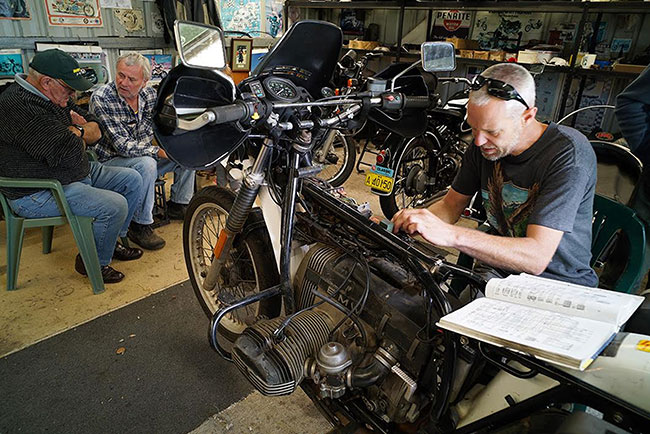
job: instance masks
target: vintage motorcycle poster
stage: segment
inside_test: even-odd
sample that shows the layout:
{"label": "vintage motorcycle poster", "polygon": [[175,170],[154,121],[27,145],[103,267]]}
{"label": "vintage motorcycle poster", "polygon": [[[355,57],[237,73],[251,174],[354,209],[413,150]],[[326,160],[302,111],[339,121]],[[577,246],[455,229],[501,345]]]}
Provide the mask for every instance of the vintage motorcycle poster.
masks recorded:
{"label": "vintage motorcycle poster", "polygon": [[500,12],[478,11],[476,15],[471,38],[479,41],[480,48],[485,50],[496,49],[508,51],[516,51],[529,40],[541,40],[543,35],[543,26],[545,19],[545,13],[515,12]]}
{"label": "vintage motorcycle poster", "polygon": [[172,54],[142,54],[151,61],[151,77],[149,83],[152,84],[159,83],[162,79],[166,77],[168,73],[172,68]]}
{"label": "vintage motorcycle poster", "polygon": [[102,27],[103,24],[100,9],[99,0],[45,0],[46,10],[48,18],[48,24],[54,26]]}
{"label": "vintage motorcycle poster", "polygon": [[23,65],[22,55],[20,50],[11,49],[9,50],[0,50],[0,78],[8,78],[12,77],[16,74],[25,72]]}
{"label": "vintage motorcycle poster", "polygon": [[283,32],[283,2],[275,0],[267,0],[265,5],[266,33],[272,37],[280,37]]}
{"label": "vintage motorcycle poster", "polygon": [[27,20],[31,19],[28,7],[25,0],[0,0],[0,19],[23,20]]}

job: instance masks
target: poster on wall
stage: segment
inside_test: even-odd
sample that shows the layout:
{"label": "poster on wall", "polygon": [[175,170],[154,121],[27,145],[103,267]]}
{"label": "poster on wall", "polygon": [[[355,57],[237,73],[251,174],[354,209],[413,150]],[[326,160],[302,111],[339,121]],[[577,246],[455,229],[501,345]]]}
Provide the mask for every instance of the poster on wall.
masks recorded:
{"label": "poster on wall", "polygon": [[476,13],[476,18],[472,33],[472,39],[478,40],[481,48],[486,50],[493,49],[499,49],[507,51],[513,51],[519,49],[520,46],[531,40],[543,40],[543,26],[545,13],[516,12],[498,12],[480,11]]}
{"label": "poster on wall", "polygon": [[227,31],[244,32],[256,37],[262,29],[262,19],[261,4],[260,0],[224,0],[220,2],[220,14],[223,24],[223,28]]}
{"label": "poster on wall", "polygon": [[275,38],[281,36],[283,32],[283,17],[282,13],[283,9],[283,2],[276,0],[266,0],[265,15],[266,33],[270,36]]}
{"label": "poster on wall", "polygon": [[25,0],[0,0],[0,19],[23,20],[30,20],[31,18],[28,7]]}
{"label": "poster on wall", "polygon": [[342,9],[340,17],[340,27],[344,35],[358,35],[362,36],[364,33],[364,27],[365,11],[358,9]]}
{"label": "poster on wall", "polygon": [[45,0],[46,10],[48,18],[48,24],[54,26],[67,26],[90,27],[102,27],[102,19],[100,9],[99,0]]}
{"label": "poster on wall", "polygon": [[16,74],[25,72],[23,65],[22,55],[20,49],[8,49],[6,50],[0,50],[0,78],[12,78]]}
{"label": "poster on wall", "polygon": [[113,9],[113,12],[118,21],[125,30],[130,33],[144,30],[144,21],[143,10],[140,8],[133,8],[129,9]]}
{"label": "poster on wall", "polygon": [[[579,104],[579,108],[596,105],[604,105],[609,103],[613,80],[611,79],[602,79],[597,77],[589,76],[586,80],[581,99]],[[575,115],[575,128],[588,136],[593,132],[603,127],[602,122],[605,114],[605,110],[586,110]],[[569,93],[565,102],[565,115],[576,109],[576,100],[580,85],[580,79],[577,78],[572,81]]]}
{"label": "poster on wall", "polygon": [[172,68],[172,54],[142,54],[151,61],[151,76],[149,84],[159,83],[162,79],[166,77],[169,72]]}
{"label": "poster on wall", "polygon": [[132,9],[132,5],[131,0],[100,0],[100,4],[102,8],[128,9]]}
{"label": "poster on wall", "polygon": [[469,37],[470,27],[473,12],[469,11],[447,10],[434,11],[434,17],[432,33],[434,40],[443,40],[447,38],[454,37],[465,39]]}

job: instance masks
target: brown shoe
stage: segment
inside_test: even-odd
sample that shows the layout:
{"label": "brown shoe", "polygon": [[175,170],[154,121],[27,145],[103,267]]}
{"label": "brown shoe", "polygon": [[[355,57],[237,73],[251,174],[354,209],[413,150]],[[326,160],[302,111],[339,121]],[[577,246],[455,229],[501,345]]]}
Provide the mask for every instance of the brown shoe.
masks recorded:
{"label": "brown shoe", "polygon": [[[124,274],[114,269],[108,265],[104,266],[101,266],[101,270],[102,278],[104,283],[115,283],[119,282],[125,278]],[[82,259],[78,253],[75,260],[75,269],[78,273],[87,277],[87,273]]]}
{"label": "brown shoe", "polygon": [[165,240],[160,237],[155,233],[150,225],[143,225],[133,222],[131,222],[127,235],[129,239],[143,248],[149,250],[157,250],[163,248],[165,245]]}

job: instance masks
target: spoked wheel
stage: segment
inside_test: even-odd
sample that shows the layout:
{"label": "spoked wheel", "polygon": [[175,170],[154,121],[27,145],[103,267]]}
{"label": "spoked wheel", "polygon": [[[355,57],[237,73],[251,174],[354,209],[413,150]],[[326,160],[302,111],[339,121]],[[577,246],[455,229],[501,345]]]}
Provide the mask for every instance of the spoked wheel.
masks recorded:
{"label": "spoked wheel", "polygon": [[421,208],[429,206],[434,200],[443,195],[444,191],[436,191],[435,186],[431,185],[433,181],[430,176],[432,167],[434,169],[437,162],[437,153],[440,148],[440,142],[437,136],[430,131],[421,136],[410,140],[399,154],[394,169],[395,182],[392,192],[386,196],[380,196],[380,205],[383,213],[389,219],[400,210],[406,208]]}
{"label": "spoked wheel", "polygon": [[353,140],[347,138],[337,130],[330,130],[323,139],[315,148],[313,152],[313,158],[314,162],[323,165],[323,169],[317,176],[321,179],[328,181],[332,186],[340,186],[348,179],[353,169],[356,158],[356,149]]}
{"label": "spoked wheel", "polygon": [[[215,311],[224,306],[251,294],[278,284],[279,277],[275,261],[269,258],[269,252],[273,251],[263,218],[257,214],[251,213],[241,234],[236,236],[229,256],[219,275],[216,287],[210,291],[204,290],[202,286],[210,265],[214,259],[214,249],[220,232],[225,227],[226,219],[234,201],[234,195],[229,191],[218,187],[210,186],[195,194],[187,209],[183,230],[183,242],[185,259],[189,276],[197,298],[207,316],[211,318]],[[280,298],[272,298],[235,310],[221,321],[219,331],[222,336],[232,342],[247,327],[262,317],[272,318],[280,313]]]}

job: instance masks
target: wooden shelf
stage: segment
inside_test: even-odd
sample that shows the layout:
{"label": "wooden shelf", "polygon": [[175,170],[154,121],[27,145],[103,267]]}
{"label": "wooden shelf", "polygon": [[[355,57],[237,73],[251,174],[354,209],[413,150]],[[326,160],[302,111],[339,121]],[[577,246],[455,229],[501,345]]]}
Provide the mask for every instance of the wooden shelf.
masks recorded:
{"label": "wooden shelf", "polygon": [[374,1],[327,1],[317,0],[313,1],[297,0],[286,0],[286,6],[320,9],[399,9],[403,7],[407,9],[424,9],[447,10],[445,9],[488,11],[507,11],[511,12],[526,11],[568,13],[580,13],[586,10],[590,12],[619,13],[650,13],[650,2],[638,1],[594,2],[568,1],[448,1],[418,1],[408,0],[403,2],[395,1],[378,2]]}

